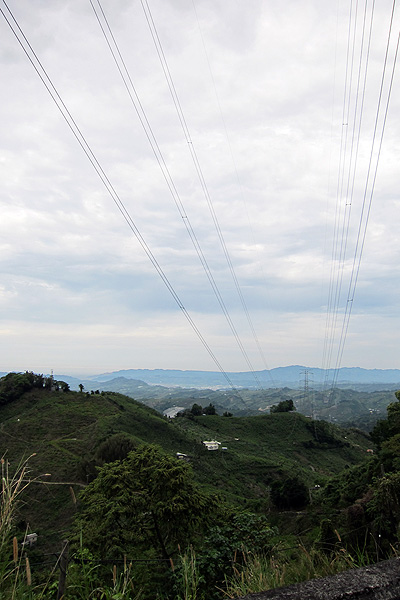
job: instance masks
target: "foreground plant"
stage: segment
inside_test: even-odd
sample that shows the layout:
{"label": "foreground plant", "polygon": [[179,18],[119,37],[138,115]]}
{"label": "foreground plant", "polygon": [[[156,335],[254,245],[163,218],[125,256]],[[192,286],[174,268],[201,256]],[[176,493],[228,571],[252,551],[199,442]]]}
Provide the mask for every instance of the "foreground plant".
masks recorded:
{"label": "foreground plant", "polygon": [[314,548],[308,550],[303,546],[299,546],[296,552],[290,556],[273,556],[268,557],[262,554],[243,553],[241,563],[234,566],[234,574],[230,579],[226,579],[226,589],[225,593],[228,598],[234,598],[251,593],[262,592],[273,588],[285,586],[315,578],[333,575],[345,570],[359,566],[356,561],[344,548],[340,548],[327,555]]}
{"label": "foreground plant", "polygon": [[33,454],[19,464],[13,473],[10,472],[9,462],[4,456],[0,459],[1,467],[0,519],[0,598],[11,600],[20,596],[20,587],[31,586],[31,575],[28,557],[23,557],[19,551],[17,538],[12,536],[13,527],[17,506],[21,496],[31,482],[28,477],[29,471],[28,462],[35,455]]}
{"label": "foreground plant", "polygon": [[180,563],[178,567],[175,571],[175,575],[176,583],[175,588],[177,592],[177,600],[199,600],[204,597],[199,592],[200,575],[195,553],[193,548],[191,545],[186,552],[179,555]]}

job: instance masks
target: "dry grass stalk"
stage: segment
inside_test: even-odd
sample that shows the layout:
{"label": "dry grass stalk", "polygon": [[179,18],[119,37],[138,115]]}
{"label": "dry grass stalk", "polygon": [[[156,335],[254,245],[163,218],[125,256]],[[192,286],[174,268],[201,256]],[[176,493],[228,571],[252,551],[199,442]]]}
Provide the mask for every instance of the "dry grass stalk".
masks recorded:
{"label": "dry grass stalk", "polygon": [[72,487],[71,485],[69,488],[73,504],[76,506],[77,502],[76,496],[73,488]]}
{"label": "dry grass stalk", "polygon": [[14,535],[13,540],[13,559],[14,563],[17,563],[18,559],[18,542],[16,537]]}
{"label": "dry grass stalk", "polygon": [[30,568],[29,558],[26,555],[25,559],[26,565],[26,575],[27,585],[30,586],[32,585],[31,569]]}

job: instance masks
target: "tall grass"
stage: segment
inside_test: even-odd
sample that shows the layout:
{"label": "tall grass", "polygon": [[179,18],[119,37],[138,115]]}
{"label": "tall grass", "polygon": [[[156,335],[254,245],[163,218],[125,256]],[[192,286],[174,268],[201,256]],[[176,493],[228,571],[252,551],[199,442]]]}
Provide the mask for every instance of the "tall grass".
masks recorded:
{"label": "tall grass", "polygon": [[4,456],[0,459],[1,473],[0,508],[0,599],[14,600],[20,596],[20,586],[31,586],[31,575],[28,557],[23,557],[18,546],[17,538],[12,536],[15,513],[21,495],[31,482],[28,477],[29,471],[28,462],[34,455],[19,463],[14,473],[10,473],[9,462]]}
{"label": "tall grass", "polygon": [[234,565],[234,574],[230,579],[226,579],[226,588],[225,593],[228,598],[233,598],[251,593],[262,592],[272,588],[281,587],[319,577],[323,577],[336,574],[347,569],[359,566],[345,549],[341,548],[328,555],[314,548],[308,550],[303,546],[299,546],[297,550],[289,556],[267,556],[249,553],[243,553],[241,562]]}
{"label": "tall grass", "polygon": [[180,554],[180,567],[177,573],[177,583],[178,593],[177,600],[200,600],[199,589],[199,584],[200,580],[199,571],[194,550],[191,545],[184,554]]}

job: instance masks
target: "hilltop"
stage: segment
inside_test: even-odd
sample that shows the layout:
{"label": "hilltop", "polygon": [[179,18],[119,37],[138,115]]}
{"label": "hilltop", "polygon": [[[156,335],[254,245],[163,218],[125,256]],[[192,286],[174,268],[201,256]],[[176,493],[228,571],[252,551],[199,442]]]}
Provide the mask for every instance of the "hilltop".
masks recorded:
{"label": "hilltop", "polygon": [[86,390],[111,391],[124,394],[142,402],[160,412],[175,406],[190,408],[194,402],[203,405],[214,404],[220,414],[227,410],[237,416],[245,416],[258,415],[269,411],[270,406],[284,399],[292,399],[298,411],[313,418],[326,420],[345,426],[354,426],[369,432],[385,412],[387,406],[393,399],[393,390],[362,392],[350,389],[338,389],[323,391],[309,390],[306,395],[304,388],[292,389],[288,387],[278,388],[252,389],[245,388],[237,389],[184,388],[178,386],[170,387],[147,383],[142,380],[119,377],[101,382],[94,380],[78,380],[63,376],[73,389],[79,389],[80,382]]}

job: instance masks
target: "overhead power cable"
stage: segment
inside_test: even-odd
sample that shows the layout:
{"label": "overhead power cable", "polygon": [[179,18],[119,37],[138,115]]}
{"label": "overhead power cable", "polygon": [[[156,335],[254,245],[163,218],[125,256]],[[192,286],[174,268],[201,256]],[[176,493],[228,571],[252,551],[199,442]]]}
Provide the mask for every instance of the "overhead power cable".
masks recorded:
{"label": "overhead power cable", "polygon": [[[368,66],[370,55],[375,4],[373,0],[370,16],[368,43],[364,44],[365,36],[366,14],[368,0],[365,0],[356,91],[351,90],[353,60],[349,68],[349,43],[348,46],[342,124],[342,140],[340,150],[336,211],[332,258],[332,264],[326,333],[325,338],[324,356],[327,360],[325,387],[327,387],[328,374],[330,369],[337,323],[350,226],[350,215],[354,200],[354,193],[358,164],[359,149],[367,83]],[[391,45],[396,0],[393,0],[390,18],[373,130],[371,137],[369,160],[363,187],[363,196],[348,288],[337,346],[337,351],[331,384],[332,390],[337,382],[351,316],[364,247],[387,118],[398,54],[399,37],[396,44],[389,84],[387,85],[389,52]],[[352,126],[352,135],[349,156],[346,155],[343,129],[346,125],[346,134]],[[344,211],[339,227],[338,211]],[[355,103],[352,114],[350,110],[351,102]]]}
{"label": "overhead power cable", "polygon": [[[149,121],[130,74],[106,15],[99,0],[97,0],[99,11],[95,7],[94,0],[89,0],[106,42],[143,129],[180,215],[203,268],[218,302],[231,330],[237,344],[258,386],[262,387],[259,377],[252,364],[231,317],[207,261],[170,172],[158,143],[152,127]],[[208,201],[219,236],[222,241],[226,257],[249,319],[249,315],[228,253],[222,235],[201,170],[179,102],[169,72],[168,65],[165,72],[174,102],[192,154],[202,187]],[[161,48],[160,59],[165,66],[166,62]],[[153,40],[158,37],[152,30]],[[253,331],[255,336],[254,326]]]}
{"label": "overhead power cable", "polygon": [[0,11],[23,51],[45,87],[77,141],[130,229],[136,238],[171,295],[202,344],[224,377],[228,384],[233,390],[237,391],[231,380],[184,305],[155,256],[146,242],[100,163],[54,85],[41,62],[21,28],[5,0],[2,1],[9,15],[8,16],[0,6]]}
{"label": "overhead power cable", "polygon": [[[243,192],[243,186],[239,174],[238,169],[233,150],[230,137],[224,116],[216,84],[214,75],[208,53],[196,6],[195,0],[192,0],[193,7],[201,39],[206,60],[211,79],[222,124],[229,149],[230,154],[241,196],[245,209],[247,218],[252,236],[253,242],[255,245],[255,236],[250,219],[245,196]],[[259,342],[249,315],[247,318],[255,340],[259,352],[263,363],[274,386],[275,384],[273,377],[266,360],[265,355]],[[262,263],[260,268],[264,281],[266,290],[268,290],[266,277]],[[239,296],[240,298],[242,294],[239,283],[237,287]],[[244,301],[244,297],[243,300],[242,305]]]}
{"label": "overhead power cable", "polygon": [[[205,179],[192,137],[188,126],[170,70],[168,63],[157,29],[148,1],[149,0],[141,0],[142,7],[160,62],[179,120],[199,179],[200,184],[212,218],[216,231],[236,289],[251,332],[257,348],[263,363],[269,373],[269,369],[250,314],[234,268],[214,206],[207,183]],[[101,0],[96,0],[99,4]]]}
{"label": "overhead power cable", "polygon": [[[369,220],[370,216],[373,197],[385,130],[398,55],[400,39],[400,31],[398,35],[388,91],[386,101],[374,168],[372,166],[377,136],[378,121],[380,116],[381,111],[382,97],[386,71],[395,4],[394,0],[387,43],[375,122],[367,175],[364,189],[362,209],[359,225],[350,280],[348,290],[347,299],[339,343],[335,367],[335,373],[332,386],[336,385],[340,368],[356,291]],[[371,176],[373,181],[370,184]],[[368,194],[369,184],[370,190]]]}
{"label": "overhead power cable", "polygon": [[[364,105],[371,42],[375,0],[373,2],[370,17],[368,41],[366,55],[364,60],[364,46],[368,0],[365,0],[356,91],[355,95],[354,116],[350,120],[351,86],[347,84],[348,74],[348,64],[346,65],[345,86],[342,121],[342,135],[336,197],[336,210],[334,234],[333,240],[330,282],[323,356],[323,366],[325,373],[324,388],[328,388],[328,383],[340,302],[349,233],[351,210],[353,200],[355,177],[358,159],[360,136]],[[344,130],[346,138],[350,128],[352,128],[350,155],[348,163],[346,193],[343,193],[346,169],[346,156],[343,150],[343,144]],[[350,74],[351,81],[354,62],[356,23],[356,16],[353,30],[352,57]],[[363,81],[360,107],[358,111],[361,80],[362,71],[363,73]],[[350,26],[349,24],[347,59],[349,63]],[[345,206],[340,220],[339,215],[343,201]],[[352,18],[350,13],[349,22],[351,23]],[[339,228],[339,220],[342,224]],[[364,61],[364,69],[362,67]]]}
{"label": "overhead power cable", "polygon": [[[338,171],[337,175],[335,216],[331,260],[331,266],[327,310],[327,317],[324,356],[328,367],[331,361],[333,349],[334,335],[338,316],[337,309],[339,302],[339,281],[341,269],[341,265],[338,259],[338,251],[340,235],[340,224],[342,220],[342,206],[340,194],[344,170],[348,130],[348,102],[351,97],[351,88],[350,83],[352,79],[352,73],[351,69],[352,65],[351,57],[354,53],[351,51],[352,29],[355,30],[356,24],[356,19],[353,14],[353,0],[350,1],[349,18],[347,34],[346,61],[344,83],[343,102],[341,122],[341,134]],[[325,370],[325,378],[328,378],[329,370]],[[353,33],[353,44],[355,38]]]}

